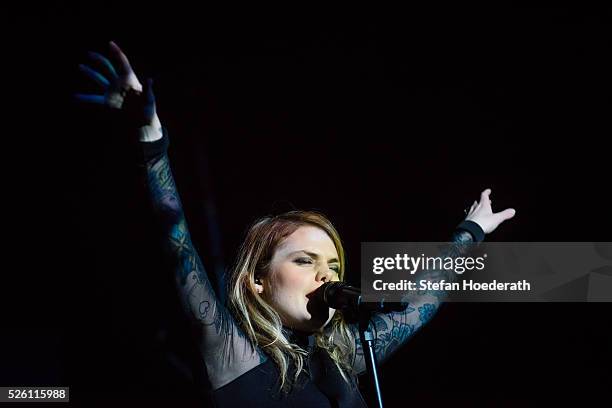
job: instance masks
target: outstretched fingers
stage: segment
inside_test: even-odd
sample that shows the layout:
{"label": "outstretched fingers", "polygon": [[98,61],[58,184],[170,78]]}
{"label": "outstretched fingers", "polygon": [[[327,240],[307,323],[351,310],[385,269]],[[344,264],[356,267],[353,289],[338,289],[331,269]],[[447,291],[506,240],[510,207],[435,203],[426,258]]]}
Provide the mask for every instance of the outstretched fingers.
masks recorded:
{"label": "outstretched fingers", "polygon": [[471,214],[476,208],[478,206],[478,202],[475,200],[471,206],[468,212],[468,214]]}
{"label": "outstretched fingers", "polygon": [[92,51],[88,51],[88,55],[90,58],[98,63],[98,65],[104,69],[106,74],[113,79],[117,79],[118,75],[114,67],[108,58],[99,53]]}
{"label": "outstretched fingers", "polygon": [[85,75],[93,80],[97,84],[106,90],[110,86],[110,82],[102,75],[88,66],[83,64],[79,64],[79,68]]}
{"label": "outstretched fingers", "polygon": [[76,100],[80,102],[97,104],[104,105],[105,103],[105,96],[103,95],[85,94],[74,94],[73,96]]}
{"label": "outstretched fingers", "polygon": [[487,234],[492,232],[503,222],[514,217],[516,212],[513,208],[508,208],[495,214],[491,208],[492,202],[490,198],[491,193],[491,189],[487,188],[481,193],[479,202],[473,204],[466,219],[476,222],[483,230]]}
{"label": "outstretched fingers", "polygon": [[480,200],[480,204],[485,205],[490,205],[491,203],[490,197],[491,191],[491,190],[492,189],[488,188],[481,193]]}
{"label": "outstretched fingers", "polygon": [[112,58],[113,56],[118,64],[118,68],[120,73],[127,75],[133,72],[131,65],[127,57],[119,47],[119,46],[112,41],[109,42]]}
{"label": "outstretched fingers", "polygon": [[127,57],[115,43],[110,41],[111,56],[116,62],[117,71],[119,75],[118,82],[119,87],[127,90],[132,89],[141,94],[143,88],[129,62]]}

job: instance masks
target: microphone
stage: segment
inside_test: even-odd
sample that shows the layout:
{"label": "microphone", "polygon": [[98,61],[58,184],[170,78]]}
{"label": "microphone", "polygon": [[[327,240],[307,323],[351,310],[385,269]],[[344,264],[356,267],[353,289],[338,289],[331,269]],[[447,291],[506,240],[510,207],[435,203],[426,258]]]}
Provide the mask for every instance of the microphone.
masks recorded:
{"label": "microphone", "polygon": [[315,291],[314,295],[331,308],[339,310],[344,314],[353,317],[357,317],[364,313],[385,313],[395,311],[404,311],[408,305],[408,302],[396,302],[388,301],[383,297],[374,302],[365,302],[361,294],[361,289],[349,285],[343,282],[326,282]]}

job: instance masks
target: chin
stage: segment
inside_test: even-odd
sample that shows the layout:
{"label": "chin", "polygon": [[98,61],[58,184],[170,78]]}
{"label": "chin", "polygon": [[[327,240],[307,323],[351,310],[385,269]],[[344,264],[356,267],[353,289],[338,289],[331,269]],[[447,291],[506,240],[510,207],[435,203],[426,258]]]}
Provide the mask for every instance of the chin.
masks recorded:
{"label": "chin", "polygon": [[304,322],[307,327],[312,331],[318,331],[322,330],[326,326],[327,326],[332,319],[335,310],[327,308],[324,313],[316,314],[310,314],[309,319],[305,322]]}
{"label": "chin", "polygon": [[287,319],[293,324],[287,324],[287,326],[305,332],[314,332],[322,330],[331,320],[335,312],[335,309],[331,309],[325,304],[317,302],[310,302],[310,301],[305,304],[303,309],[300,308],[291,312],[293,313],[288,313],[284,316],[289,316],[293,315],[295,317]]}

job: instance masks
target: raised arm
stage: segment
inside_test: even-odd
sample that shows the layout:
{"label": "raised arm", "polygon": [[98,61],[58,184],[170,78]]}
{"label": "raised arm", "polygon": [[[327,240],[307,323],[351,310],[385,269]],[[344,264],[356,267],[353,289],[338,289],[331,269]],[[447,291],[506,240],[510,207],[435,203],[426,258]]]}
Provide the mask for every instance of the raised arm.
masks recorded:
{"label": "raised arm", "polygon": [[[141,140],[145,158],[146,180],[151,202],[163,231],[163,239],[165,248],[173,269],[177,285],[185,310],[201,328],[202,339],[205,349],[210,350],[223,346],[225,339],[231,335],[233,321],[223,305],[219,302],[209,281],[200,258],[194,247],[188,230],[185,216],[172,174],[168,157],[164,147],[167,143],[167,134],[164,137],[147,142]],[[141,127],[141,134],[155,135],[153,128],[146,132]]]}
{"label": "raised arm", "polygon": [[[444,291],[430,291],[419,292],[419,297],[412,297],[405,310],[401,312],[395,312],[373,315],[371,327],[376,335],[375,350],[378,360],[382,362],[387,359],[434,316],[446,295]],[[451,240],[451,244],[441,256],[446,257],[456,257],[466,254],[473,243],[481,241],[486,233],[490,233],[502,222],[513,217],[516,212],[511,208],[498,213],[492,212],[489,188],[481,193],[480,202],[475,201],[470,209],[466,218],[454,233]],[[356,354],[353,368],[358,373],[364,372],[366,368],[364,357],[357,326],[355,325],[351,326],[356,342]],[[431,282],[445,281],[454,282],[458,275],[451,270],[431,270],[421,277]]]}
{"label": "raised arm", "polygon": [[168,138],[157,115],[151,79],[147,80],[142,86],[125,55],[115,43],[111,42],[110,47],[112,62],[101,54],[93,52],[88,54],[102,73],[84,65],[80,66],[82,71],[104,90],[102,95],[78,94],[74,96],[81,102],[98,104],[120,110],[127,118],[126,123],[139,133],[140,146],[143,152],[142,165],[146,174],[146,184],[151,202],[163,234],[163,243],[176,279],[177,286],[185,311],[191,316],[199,341],[201,352],[213,390],[220,387],[261,363],[264,358],[258,349],[254,348],[235,323],[230,314],[217,298],[190,237],[185,216],[172,174],[167,152]]}
{"label": "raised arm", "polygon": [[[167,141],[167,134],[161,139],[151,142],[142,142],[145,150],[147,183],[151,201],[164,232],[164,244],[174,272],[178,289],[186,312],[191,316],[200,339],[201,351],[213,389],[218,388],[259,364],[264,360],[258,349],[253,348],[236,324],[227,310],[217,298],[197,252],[191,240],[185,216],[172,174],[167,154],[162,152]],[[147,134],[155,134],[150,129]]]}

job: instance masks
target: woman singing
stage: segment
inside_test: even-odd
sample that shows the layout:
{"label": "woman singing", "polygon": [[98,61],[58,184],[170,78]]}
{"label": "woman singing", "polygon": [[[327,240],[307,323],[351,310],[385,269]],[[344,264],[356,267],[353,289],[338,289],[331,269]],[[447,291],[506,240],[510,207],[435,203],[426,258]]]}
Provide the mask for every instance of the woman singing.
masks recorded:
{"label": "woman singing", "polygon": [[[89,53],[97,70],[81,64],[81,70],[105,91],[100,95],[75,95],[81,101],[105,105],[125,112],[139,135],[150,198],[165,232],[164,242],[173,262],[177,285],[187,313],[192,317],[201,355],[210,383],[211,398],[217,406],[295,407],[366,406],[356,384],[356,376],[366,370],[356,325],[346,323],[342,314],[313,299],[314,292],[326,282],[344,280],[344,251],[338,233],[330,221],[319,212],[293,211],[279,215],[261,218],[251,226],[241,247],[229,280],[227,306],[219,302],[191,240],[180,199],[173,179],[167,153],[168,137],[157,115],[151,80],[141,85],[126,56],[117,45],[110,42],[110,60],[98,53]],[[374,315],[372,323],[377,329],[376,353],[379,361],[385,360],[433,316],[441,302],[440,293],[426,292],[410,303],[403,311]],[[458,255],[471,243],[480,241],[504,221],[515,216],[512,208],[493,214],[489,189],[485,189],[467,212],[467,217],[452,235],[453,251]]]}

